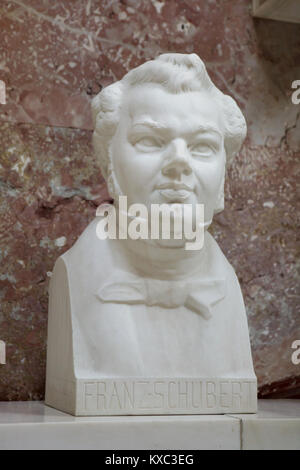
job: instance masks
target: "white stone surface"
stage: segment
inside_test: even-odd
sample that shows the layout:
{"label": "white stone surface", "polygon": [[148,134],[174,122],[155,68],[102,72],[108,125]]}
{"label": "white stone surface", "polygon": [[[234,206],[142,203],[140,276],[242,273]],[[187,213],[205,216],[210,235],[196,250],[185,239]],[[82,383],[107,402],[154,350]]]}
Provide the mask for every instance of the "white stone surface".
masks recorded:
{"label": "white stone surface", "polygon": [[[177,240],[174,234],[165,240],[160,230],[158,239],[99,239],[98,228],[103,217],[97,217],[86,229],[72,248],[57,260],[51,280],[49,312],[46,392],[46,404],[75,415],[212,414],[256,411],[256,378],[253,368],[246,313],[240,286],[233,269],[207,230],[215,213],[223,210],[225,167],[240,149],[246,133],[246,125],[243,115],[232,98],[223,94],[213,85],[200,58],[194,54],[166,54],[131,71],[120,81],[106,88],[94,99],[93,108],[95,123],[94,142],[97,156],[115,206],[119,209],[119,197],[128,197],[128,207],[141,203],[149,215],[153,205],[164,205],[171,209],[184,207],[184,223],[205,228],[203,248],[186,251],[187,236]],[[121,221],[126,214],[126,229],[145,217],[130,214],[129,209],[117,217],[117,227],[124,226]],[[194,215],[199,205],[205,206],[203,220],[200,225]]]}
{"label": "white stone surface", "polygon": [[258,415],[245,415],[223,416],[217,415],[185,416],[156,416],[74,417],[46,406],[41,402],[0,402],[0,450],[9,449],[80,449],[129,450],[150,449],[154,450],[215,449],[262,449],[300,449],[300,400],[258,400]]}
{"label": "white stone surface", "polygon": [[0,403],[0,449],[98,449],[111,450],[170,449],[239,449],[240,443],[240,428],[239,421],[235,418],[223,416],[162,416],[98,417],[73,417],[37,402]]}
{"label": "white stone surface", "polygon": [[300,450],[300,400],[292,399],[284,400],[259,400],[259,410],[257,415],[232,415],[239,418],[242,423],[242,449],[247,450]]}

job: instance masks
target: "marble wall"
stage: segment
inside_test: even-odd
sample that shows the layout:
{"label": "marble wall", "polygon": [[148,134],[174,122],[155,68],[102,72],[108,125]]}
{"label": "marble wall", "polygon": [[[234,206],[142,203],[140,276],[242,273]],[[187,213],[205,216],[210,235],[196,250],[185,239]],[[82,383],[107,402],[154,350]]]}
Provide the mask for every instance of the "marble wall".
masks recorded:
{"label": "marble wall", "polygon": [[122,77],[129,69],[163,52],[196,52],[206,62],[209,73],[218,87],[235,98],[245,114],[249,129],[246,144],[229,171],[226,188],[226,210],[215,219],[212,232],[236,270],[242,286],[248,315],[253,355],[261,396],[300,396],[300,366],[291,363],[292,342],[300,338],[299,293],[299,199],[297,195],[300,148],[300,105],[291,104],[291,82],[300,78],[300,25],[251,18],[250,0],[65,0],[0,0],[0,80],[6,81],[7,103],[0,106],[0,338],[7,343],[7,365],[0,365],[0,400],[40,400],[44,395],[48,286],[55,259],[71,246],[93,217],[98,204],[109,197],[91,147],[91,129],[90,100],[103,87]]}

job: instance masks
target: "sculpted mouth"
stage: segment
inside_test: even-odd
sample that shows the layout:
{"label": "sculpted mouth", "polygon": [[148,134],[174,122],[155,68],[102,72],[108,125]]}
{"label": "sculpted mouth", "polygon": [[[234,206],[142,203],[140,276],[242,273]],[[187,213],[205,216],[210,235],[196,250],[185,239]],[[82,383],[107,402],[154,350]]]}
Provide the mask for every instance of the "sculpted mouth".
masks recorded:
{"label": "sculpted mouth", "polygon": [[179,190],[169,189],[163,189],[159,190],[160,194],[167,200],[171,202],[181,202],[187,199],[190,195],[191,191],[183,189]]}
{"label": "sculpted mouth", "polygon": [[174,182],[166,182],[168,183],[163,183],[157,186],[157,189],[164,190],[164,189],[177,190],[175,191],[181,190],[185,190],[190,192],[194,190],[189,186],[184,183]]}
{"label": "sculpted mouth", "polygon": [[188,198],[193,190],[192,188],[183,183],[179,183],[174,182],[170,183],[164,183],[158,186],[157,188],[164,199],[165,199],[170,202],[176,203],[177,202],[181,203],[182,202]]}

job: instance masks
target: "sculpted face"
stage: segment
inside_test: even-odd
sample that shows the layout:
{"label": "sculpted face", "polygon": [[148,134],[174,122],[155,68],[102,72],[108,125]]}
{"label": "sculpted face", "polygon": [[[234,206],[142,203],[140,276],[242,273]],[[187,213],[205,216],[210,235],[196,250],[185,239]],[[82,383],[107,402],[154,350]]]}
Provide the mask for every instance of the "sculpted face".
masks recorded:
{"label": "sculpted face", "polygon": [[150,204],[197,203],[204,203],[205,221],[212,219],[223,180],[225,164],[225,151],[221,113],[217,103],[207,92],[187,92],[173,95],[158,85],[145,84],[130,88],[124,101],[117,131],[112,140],[112,159],[116,177],[122,193],[128,197],[128,206],[134,203],[142,203],[150,209]]}

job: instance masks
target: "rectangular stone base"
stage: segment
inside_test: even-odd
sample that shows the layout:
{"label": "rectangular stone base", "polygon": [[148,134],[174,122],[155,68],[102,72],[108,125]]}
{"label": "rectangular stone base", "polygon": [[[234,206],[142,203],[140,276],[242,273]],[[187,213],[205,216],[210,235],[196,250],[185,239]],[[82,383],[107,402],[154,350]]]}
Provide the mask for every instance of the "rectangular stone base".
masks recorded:
{"label": "rectangular stone base", "polygon": [[[107,456],[118,455],[117,450],[129,450],[152,449],[151,453],[156,454],[158,450],[187,450],[192,454],[190,450],[251,449],[261,450],[270,449],[300,449],[300,400],[258,400],[258,414],[178,416],[138,416],[74,417],[46,406],[41,402],[0,402],[0,450],[51,450],[55,449],[66,450],[111,450]],[[194,457],[195,463],[200,462]]]}
{"label": "rectangular stone base", "polygon": [[128,378],[88,380],[81,379],[73,382],[50,378],[47,382],[46,397],[46,404],[53,407],[77,416],[120,415],[152,415],[175,414],[217,414],[240,413],[255,413],[257,409],[257,383],[255,379],[235,378],[185,378]]}

